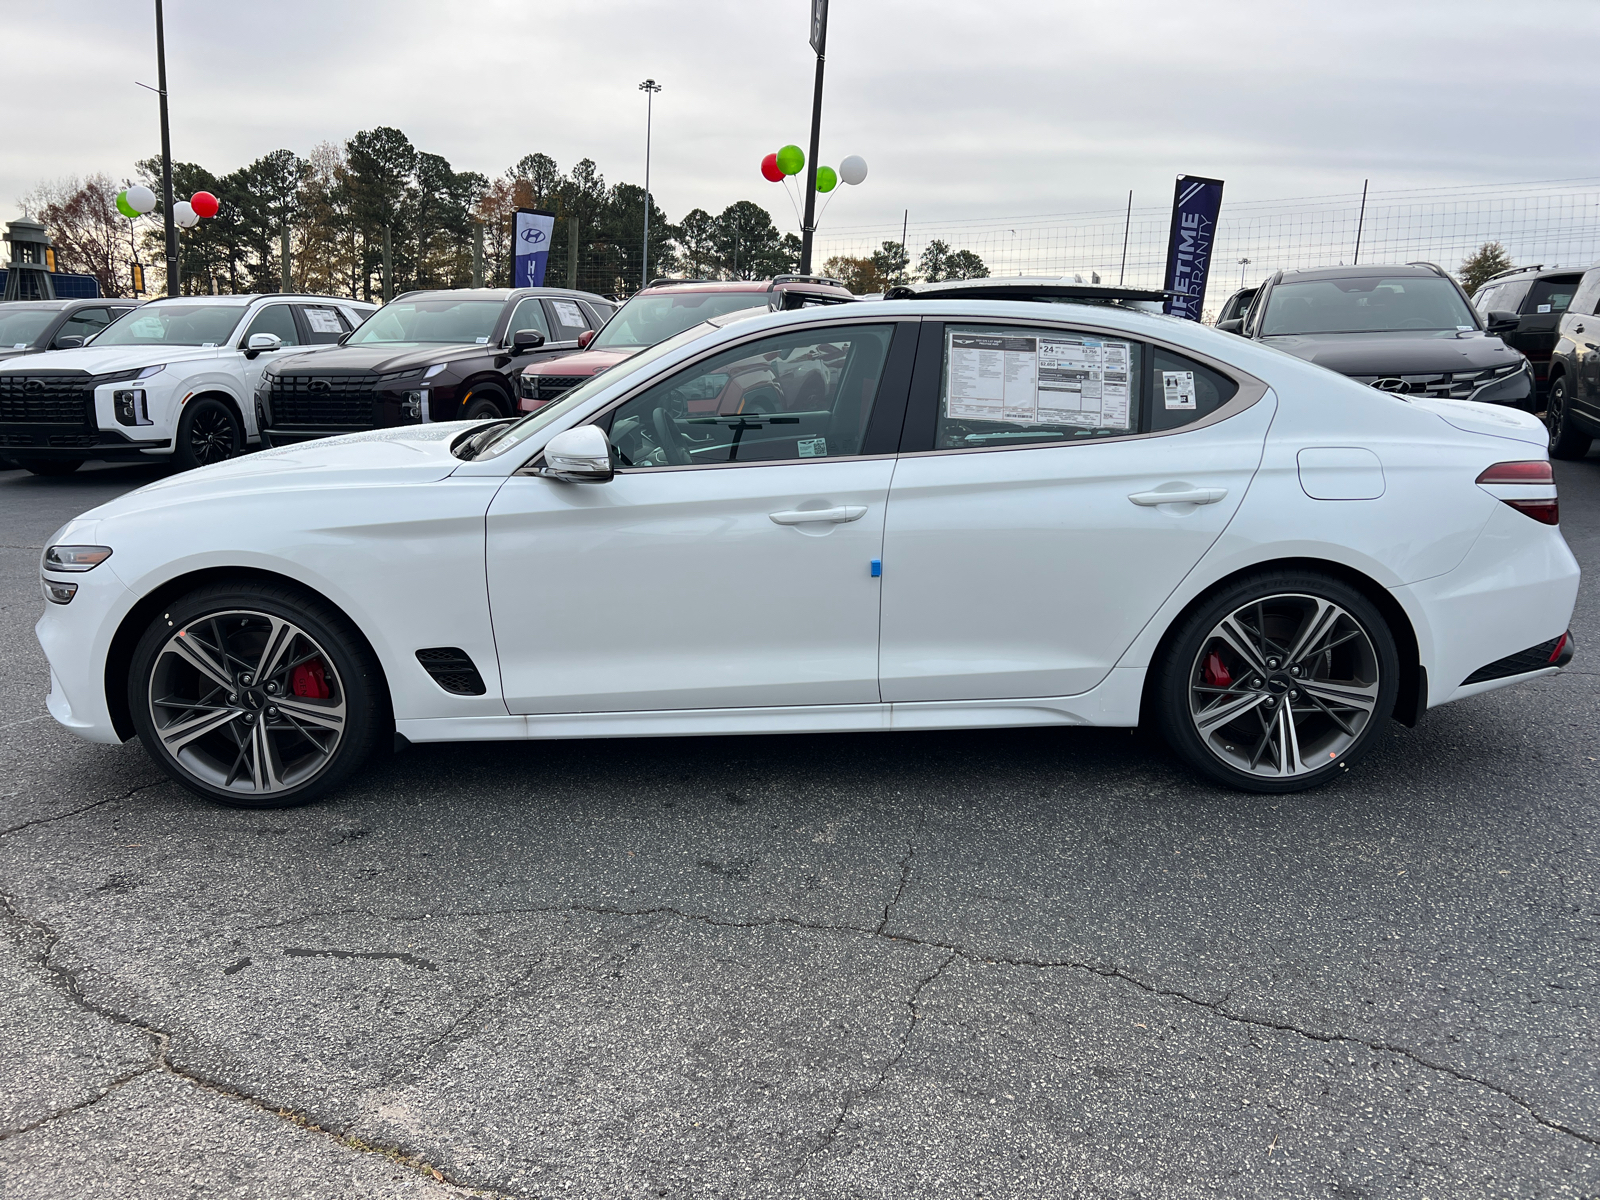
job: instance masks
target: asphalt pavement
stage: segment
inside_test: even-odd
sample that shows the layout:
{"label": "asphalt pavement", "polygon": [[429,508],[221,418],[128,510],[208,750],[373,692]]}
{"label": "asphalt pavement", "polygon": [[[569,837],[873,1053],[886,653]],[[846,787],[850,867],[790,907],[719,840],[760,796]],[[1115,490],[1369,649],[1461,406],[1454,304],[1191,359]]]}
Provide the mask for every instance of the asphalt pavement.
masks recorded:
{"label": "asphalt pavement", "polygon": [[[1065,730],[423,746],[377,763],[330,803],[279,812],[236,811],[204,804],[162,777],[138,747],[81,744],[42,714],[49,670],[34,638],[39,548],[66,518],[160,474],[151,468],[98,466],[61,480],[0,472],[0,1160],[3,1197],[887,1197],[1600,1197],[1600,928],[1597,812],[1600,614],[1587,581],[1573,622],[1579,654],[1568,672],[1435,710],[1327,789],[1279,799],[1233,794],[1198,781],[1152,740],[1121,730]],[[1557,466],[1566,536],[1587,570],[1600,563],[1600,459]]]}

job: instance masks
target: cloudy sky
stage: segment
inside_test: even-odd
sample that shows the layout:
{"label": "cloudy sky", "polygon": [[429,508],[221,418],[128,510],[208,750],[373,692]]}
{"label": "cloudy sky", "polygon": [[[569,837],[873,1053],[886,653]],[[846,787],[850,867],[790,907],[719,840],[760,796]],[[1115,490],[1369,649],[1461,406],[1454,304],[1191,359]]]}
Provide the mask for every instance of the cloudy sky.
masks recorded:
{"label": "cloudy sky", "polygon": [[[1600,4],[1593,0],[1189,0],[833,0],[821,161],[858,152],[871,164],[868,182],[839,196],[827,219],[838,227],[886,222],[1004,217],[1119,206],[1131,187],[1142,200],[1165,203],[1177,172],[1225,177],[1230,199],[1268,199],[1376,189],[1567,178],[1599,174],[1594,120],[1600,93]],[[173,154],[222,173],[280,146],[301,152],[382,123],[400,128],[421,148],[492,176],[531,150],[551,154],[564,169],[587,155],[609,180],[643,181],[645,108],[636,84],[650,75],[664,86],[655,103],[653,193],[670,216],[754,198],[792,227],[788,201],[757,174],[761,154],[808,135],[813,59],[806,43],[809,0],[257,0],[166,0]],[[104,171],[120,178],[159,147],[156,98],[134,84],[155,82],[152,0],[5,2],[11,120],[0,143],[0,217],[17,216],[17,200],[40,180]]]}

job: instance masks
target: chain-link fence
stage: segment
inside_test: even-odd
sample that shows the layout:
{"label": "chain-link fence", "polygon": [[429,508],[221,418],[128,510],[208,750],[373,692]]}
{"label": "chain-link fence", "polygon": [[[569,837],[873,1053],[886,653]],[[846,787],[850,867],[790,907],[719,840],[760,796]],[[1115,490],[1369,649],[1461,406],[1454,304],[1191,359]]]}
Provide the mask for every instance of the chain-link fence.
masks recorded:
{"label": "chain-link fence", "polygon": [[[1235,287],[1259,281],[1276,270],[1356,262],[1358,230],[1360,262],[1385,263],[1426,260],[1453,271],[1484,242],[1499,241],[1516,264],[1587,265],[1600,258],[1600,177],[1493,185],[1367,191],[1364,212],[1361,192],[1257,201],[1225,192],[1213,254],[1208,306],[1215,308]],[[1160,204],[1056,214],[946,222],[911,219],[905,235],[913,272],[926,246],[936,240],[980,256],[991,275],[1061,275],[1155,287],[1162,283],[1170,218],[1170,195]],[[896,224],[818,230],[816,264],[835,256],[865,258],[887,241],[900,242],[903,226]]]}

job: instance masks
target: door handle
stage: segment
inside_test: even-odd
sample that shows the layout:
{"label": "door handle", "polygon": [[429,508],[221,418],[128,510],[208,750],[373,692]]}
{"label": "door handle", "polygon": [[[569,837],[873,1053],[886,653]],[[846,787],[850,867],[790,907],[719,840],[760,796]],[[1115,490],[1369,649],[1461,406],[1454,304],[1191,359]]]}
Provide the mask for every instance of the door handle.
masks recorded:
{"label": "door handle", "polygon": [[1578,333],[1582,333],[1586,330],[1583,324],[1579,323],[1574,326],[1575,331]]}
{"label": "door handle", "polygon": [[1190,488],[1182,490],[1150,491],[1130,494],[1128,498],[1136,505],[1145,506],[1184,503],[1200,505],[1214,503],[1224,499],[1227,494],[1227,488]]}
{"label": "door handle", "polygon": [[864,516],[867,511],[867,505],[846,505],[826,509],[810,510],[794,510],[775,512],[768,515],[774,523],[781,525],[796,525],[815,522],[836,523],[845,523],[854,521]]}

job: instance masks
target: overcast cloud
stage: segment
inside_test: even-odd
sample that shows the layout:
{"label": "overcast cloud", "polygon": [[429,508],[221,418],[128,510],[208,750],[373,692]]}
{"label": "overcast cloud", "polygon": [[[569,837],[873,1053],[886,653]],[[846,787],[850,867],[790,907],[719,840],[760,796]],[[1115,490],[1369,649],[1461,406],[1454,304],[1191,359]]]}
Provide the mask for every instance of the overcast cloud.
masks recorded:
{"label": "overcast cloud", "polygon": [[[1600,6],[1594,0],[1270,1],[833,0],[821,161],[859,152],[872,167],[867,184],[840,194],[827,220],[836,227],[891,221],[1011,216],[1117,206],[1132,187],[1144,202],[1161,202],[1178,172],[1222,176],[1237,201],[1378,188],[1595,176],[1594,115],[1600,103]],[[223,173],[281,146],[300,152],[380,124],[401,128],[418,147],[492,176],[533,150],[551,154],[564,170],[587,155],[610,181],[643,182],[644,121],[640,79],[657,78],[652,191],[669,216],[754,198],[793,228],[788,201],[757,174],[761,154],[808,135],[813,60],[806,43],[809,0],[449,0],[263,0],[167,0],[173,155]],[[104,171],[120,178],[159,147],[156,98],[133,83],[156,81],[150,0],[5,3],[9,117],[0,147],[0,200],[9,219],[19,198],[42,179]]]}

